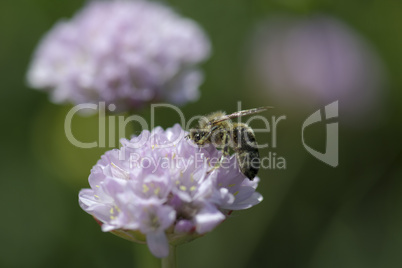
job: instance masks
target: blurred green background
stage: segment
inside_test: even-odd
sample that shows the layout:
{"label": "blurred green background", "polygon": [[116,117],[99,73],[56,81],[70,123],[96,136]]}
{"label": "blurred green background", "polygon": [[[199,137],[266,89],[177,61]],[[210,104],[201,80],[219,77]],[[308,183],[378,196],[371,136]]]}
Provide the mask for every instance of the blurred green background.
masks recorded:
{"label": "blurred green background", "polygon": [[[263,115],[286,115],[287,119],[279,124],[277,149],[264,150],[260,153],[265,155],[270,151],[286,159],[286,170],[271,169],[261,170],[259,190],[264,196],[264,201],[254,208],[234,213],[232,218],[204,237],[178,248],[178,267],[391,267],[402,267],[402,144],[401,140],[402,90],[402,1],[387,0],[353,1],[288,0],[284,1],[228,0],[173,0],[165,2],[182,14],[199,22],[210,36],[213,47],[213,55],[203,66],[206,79],[201,88],[201,99],[182,108],[188,117],[221,109],[230,112],[237,110],[237,101],[242,101],[243,109],[272,104],[276,108]],[[79,149],[70,144],[65,137],[63,127],[65,115],[71,107],[51,104],[47,95],[31,89],[26,85],[25,76],[32,53],[41,37],[60,18],[71,17],[86,1],[16,0],[1,0],[0,5],[0,73],[1,119],[0,200],[2,205],[0,227],[0,267],[144,267],[149,254],[144,246],[136,245],[101,231],[95,221],[78,206],[78,191],[89,186],[87,180],[91,168],[106,149]],[[370,42],[383,60],[387,73],[387,84],[383,89],[385,98],[380,122],[362,127],[351,126],[342,122],[349,116],[340,109],[339,126],[339,167],[333,168],[315,159],[302,147],[300,131],[303,120],[322,106],[303,108],[284,108],[266,95],[252,90],[245,76],[249,39],[257,23],[279,12],[300,15],[322,13],[337,17]],[[73,131],[81,140],[90,141],[97,139],[97,117],[76,117],[73,122]],[[318,127],[306,139],[312,147],[323,148],[325,141],[325,129]],[[180,120],[174,114],[165,113],[156,118],[156,124],[167,128]],[[260,133],[256,138],[262,142],[269,142],[271,137]],[[144,111],[142,115],[149,120],[149,111]],[[127,136],[133,134],[127,129]]]}

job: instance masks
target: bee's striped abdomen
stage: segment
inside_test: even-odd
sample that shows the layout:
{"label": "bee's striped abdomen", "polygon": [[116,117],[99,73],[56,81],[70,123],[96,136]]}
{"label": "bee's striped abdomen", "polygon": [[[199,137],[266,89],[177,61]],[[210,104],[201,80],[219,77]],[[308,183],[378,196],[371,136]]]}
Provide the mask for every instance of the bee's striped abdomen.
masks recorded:
{"label": "bee's striped abdomen", "polygon": [[260,163],[259,152],[257,147],[257,143],[253,132],[251,128],[244,124],[234,124],[232,140],[233,144],[233,149],[235,150],[237,159],[241,172],[251,180],[256,176],[258,172],[260,167]]}

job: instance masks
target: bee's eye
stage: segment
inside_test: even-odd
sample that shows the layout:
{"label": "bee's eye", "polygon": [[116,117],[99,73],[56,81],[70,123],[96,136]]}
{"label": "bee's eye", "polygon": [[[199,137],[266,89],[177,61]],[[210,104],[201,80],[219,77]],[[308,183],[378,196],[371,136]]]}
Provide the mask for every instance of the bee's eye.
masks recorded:
{"label": "bee's eye", "polygon": [[196,133],[194,136],[194,140],[195,142],[199,141],[201,137],[199,133]]}

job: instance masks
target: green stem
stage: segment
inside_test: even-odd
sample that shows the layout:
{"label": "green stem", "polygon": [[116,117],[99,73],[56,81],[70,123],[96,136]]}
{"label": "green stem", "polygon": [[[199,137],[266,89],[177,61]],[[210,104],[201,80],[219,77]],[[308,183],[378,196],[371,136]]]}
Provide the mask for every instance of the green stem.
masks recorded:
{"label": "green stem", "polygon": [[134,267],[151,267],[156,268],[154,267],[159,267],[160,259],[157,258],[151,254],[147,246],[145,245],[138,244],[134,243]]}
{"label": "green stem", "polygon": [[165,258],[162,259],[162,268],[175,268],[176,266],[176,247],[172,245],[169,245],[169,255]]}

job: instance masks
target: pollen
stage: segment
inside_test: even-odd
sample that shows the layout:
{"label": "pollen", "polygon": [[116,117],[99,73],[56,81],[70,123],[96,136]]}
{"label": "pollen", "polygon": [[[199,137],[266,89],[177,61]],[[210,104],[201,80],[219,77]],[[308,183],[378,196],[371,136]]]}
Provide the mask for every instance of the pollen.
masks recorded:
{"label": "pollen", "polygon": [[111,163],[111,164],[114,168],[118,168],[117,165],[112,162]]}
{"label": "pollen", "polygon": [[233,187],[237,184],[229,184],[228,187],[231,188],[229,187]]}
{"label": "pollen", "polygon": [[154,194],[157,195],[160,193],[160,187],[158,187],[154,190]]}
{"label": "pollen", "polygon": [[182,184],[179,188],[180,190],[185,191],[187,190],[187,187],[183,185]]}
{"label": "pollen", "polygon": [[196,186],[191,186],[190,189],[190,191],[192,191],[196,190]]}
{"label": "pollen", "polygon": [[160,224],[158,217],[155,215],[151,215],[150,218],[150,223],[151,227],[153,227],[155,229],[159,228]]}
{"label": "pollen", "polygon": [[239,192],[240,191],[237,191],[232,195],[236,196]]}
{"label": "pollen", "polygon": [[129,174],[124,170],[112,162],[111,161],[111,165],[112,167],[120,172],[124,178],[124,179],[129,180]]}
{"label": "pollen", "polygon": [[149,191],[149,187],[145,184],[143,184],[143,193],[147,193]]}

